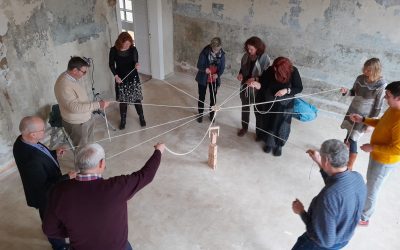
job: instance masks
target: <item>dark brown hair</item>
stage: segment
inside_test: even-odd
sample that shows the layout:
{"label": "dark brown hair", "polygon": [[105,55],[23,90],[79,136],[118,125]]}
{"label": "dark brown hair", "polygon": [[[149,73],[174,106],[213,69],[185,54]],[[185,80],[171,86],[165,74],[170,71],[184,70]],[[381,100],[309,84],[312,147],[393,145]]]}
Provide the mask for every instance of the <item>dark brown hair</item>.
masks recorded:
{"label": "dark brown hair", "polygon": [[115,42],[115,46],[117,50],[121,50],[122,47],[124,42],[129,41],[131,43],[131,47],[133,44],[133,40],[131,36],[128,32],[124,32],[120,33],[116,41]]}
{"label": "dark brown hair", "polygon": [[255,47],[257,56],[264,54],[266,47],[265,43],[258,37],[257,36],[253,36],[246,40],[246,41],[244,44],[244,50],[247,54],[248,49],[247,46],[250,45],[254,47]]}

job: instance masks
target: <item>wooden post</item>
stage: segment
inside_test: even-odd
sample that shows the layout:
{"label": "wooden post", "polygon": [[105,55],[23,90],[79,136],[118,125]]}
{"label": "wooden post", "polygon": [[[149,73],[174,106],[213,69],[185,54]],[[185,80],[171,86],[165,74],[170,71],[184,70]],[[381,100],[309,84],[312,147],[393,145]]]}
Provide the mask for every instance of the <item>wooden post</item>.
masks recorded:
{"label": "wooden post", "polygon": [[219,136],[219,126],[215,126],[217,127],[210,127],[209,132],[210,141],[208,155],[208,164],[212,169],[216,169],[217,163],[217,150],[218,146],[216,145],[217,141],[217,137]]}

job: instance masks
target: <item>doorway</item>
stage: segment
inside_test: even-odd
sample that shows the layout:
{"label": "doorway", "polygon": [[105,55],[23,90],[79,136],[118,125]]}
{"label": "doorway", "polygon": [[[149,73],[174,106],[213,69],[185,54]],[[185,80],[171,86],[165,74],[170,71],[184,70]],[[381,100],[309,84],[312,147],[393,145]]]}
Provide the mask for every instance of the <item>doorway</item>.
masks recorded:
{"label": "doorway", "polygon": [[139,62],[141,66],[139,73],[151,76],[150,48],[149,41],[148,13],[147,4],[147,0],[119,0],[119,5],[118,14],[120,21],[121,31],[125,31],[129,32],[133,39],[139,55]]}

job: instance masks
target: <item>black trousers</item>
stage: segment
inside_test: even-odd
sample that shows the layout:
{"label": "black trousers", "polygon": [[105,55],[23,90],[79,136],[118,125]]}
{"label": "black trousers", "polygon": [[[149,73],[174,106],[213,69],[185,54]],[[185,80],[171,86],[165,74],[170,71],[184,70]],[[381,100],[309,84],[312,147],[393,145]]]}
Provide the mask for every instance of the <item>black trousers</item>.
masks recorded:
{"label": "black trousers", "polygon": [[209,87],[210,101],[210,107],[214,106],[216,102],[216,98],[218,87],[220,87],[215,84],[212,83],[207,83],[205,86],[198,84],[199,99],[198,104],[198,110],[199,114],[202,114],[204,110],[204,103],[207,89],[207,85]]}

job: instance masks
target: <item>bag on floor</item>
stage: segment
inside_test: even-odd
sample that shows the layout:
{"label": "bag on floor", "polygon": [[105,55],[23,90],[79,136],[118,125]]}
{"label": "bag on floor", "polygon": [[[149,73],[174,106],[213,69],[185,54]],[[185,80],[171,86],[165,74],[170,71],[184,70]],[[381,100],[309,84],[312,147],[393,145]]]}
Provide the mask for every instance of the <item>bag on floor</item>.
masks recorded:
{"label": "bag on floor", "polygon": [[299,98],[295,98],[294,101],[294,113],[293,117],[301,121],[305,122],[314,120],[317,117],[318,109],[314,106]]}

